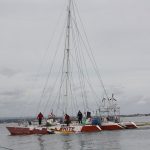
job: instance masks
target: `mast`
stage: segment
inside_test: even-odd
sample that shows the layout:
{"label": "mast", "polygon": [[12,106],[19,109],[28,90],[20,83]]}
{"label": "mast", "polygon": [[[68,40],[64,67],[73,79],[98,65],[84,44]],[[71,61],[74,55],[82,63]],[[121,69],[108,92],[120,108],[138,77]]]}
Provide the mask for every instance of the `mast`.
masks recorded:
{"label": "mast", "polygon": [[68,10],[67,14],[68,12],[67,17],[67,29],[66,33],[67,31],[66,36],[66,47],[65,51],[67,59],[66,57],[66,81],[65,94],[66,98],[65,109],[65,113],[67,113],[67,108],[68,98],[68,94],[69,80],[69,65],[70,51],[70,30],[71,16],[71,1],[73,0],[68,0],[68,7],[67,12]]}

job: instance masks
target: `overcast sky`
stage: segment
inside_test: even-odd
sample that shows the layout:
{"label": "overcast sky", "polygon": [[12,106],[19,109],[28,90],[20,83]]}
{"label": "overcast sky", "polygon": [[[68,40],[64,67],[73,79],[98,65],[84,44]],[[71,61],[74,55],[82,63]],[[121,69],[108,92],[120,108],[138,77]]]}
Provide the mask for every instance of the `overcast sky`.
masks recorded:
{"label": "overcast sky", "polygon": [[[114,93],[121,108],[121,114],[140,113],[150,113],[150,33],[150,0],[76,0],[80,11],[80,15],[83,23],[99,69],[104,83],[109,95]],[[41,92],[41,87],[35,86],[35,82],[43,83],[35,80],[35,76],[41,61],[48,46],[54,30],[61,13],[66,13],[66,0],[0,0],[0,117],[21,116],[34,115]],[[44,81],[45,74],[40,75],[40,80]]]}

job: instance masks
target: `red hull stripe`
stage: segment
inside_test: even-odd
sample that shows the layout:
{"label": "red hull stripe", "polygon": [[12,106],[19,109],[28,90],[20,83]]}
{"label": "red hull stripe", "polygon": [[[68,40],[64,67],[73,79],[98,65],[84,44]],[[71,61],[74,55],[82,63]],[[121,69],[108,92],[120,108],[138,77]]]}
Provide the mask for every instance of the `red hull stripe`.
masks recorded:
{"label": "red hull stripe", "polygon": [[123,129],[121,126],[117,125],[106,125],[104,126],[100,126],[102,130],[118,130]]}
{"label": "red hull stripe", "polygon": [[93,126],[83,126],[81,130],[81,132],[97,132],[101,131],[101,128],[95,125],[91,125]]}
{"label": "red hull stripe", "polygon": [[134,129],[138,127],[133,124],[130,125],[125,125],[125,128],[128,129]]}
{"label": "red hull stripe", "polygon": [[30,130],[29,128],[25,128],[21,127],[23,128],[17,127],[7,127],[7,128],[11,134],[12,135],[23,135],[38,134],[48,134],[48,132],[46,128],[42,128],[40,131],[40,129],[36,129]]}

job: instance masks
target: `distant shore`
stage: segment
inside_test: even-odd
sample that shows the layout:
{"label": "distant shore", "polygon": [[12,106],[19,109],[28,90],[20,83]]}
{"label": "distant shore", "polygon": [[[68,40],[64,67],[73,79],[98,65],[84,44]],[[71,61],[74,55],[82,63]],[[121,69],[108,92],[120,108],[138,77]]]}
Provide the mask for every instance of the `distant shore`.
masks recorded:
{"label": "distant shore", "polygon": [[140,114],[136,113],[138,114],[134,114],[124,115],[120,115],[120,117],[139,117],[146,116],[150,116],[150,113],[146,114]]}
{"label": "distant shore", "polygon": [[[21,122],[25,120],[28,121],[33,121],[37,119],[34,117],[6,117],[4,118],[0,118],[0,123],[12,123],[17,122],[15,123]],[[120,117],[139,117],[146,116],[150,116],[150,112],[149,114],[134,114],[124,115],[120,115]]]}

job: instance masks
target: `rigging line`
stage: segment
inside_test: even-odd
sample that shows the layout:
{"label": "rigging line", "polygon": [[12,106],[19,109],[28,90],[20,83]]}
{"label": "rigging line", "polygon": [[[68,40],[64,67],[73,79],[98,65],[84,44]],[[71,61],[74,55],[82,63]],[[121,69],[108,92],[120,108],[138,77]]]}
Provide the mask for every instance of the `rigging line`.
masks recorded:
{"label": "rigging line", "polygon": [[[63,110],[60,106],[60,100],[61,94],[60,96],[61,91],[60,90],[57,94],[55,99],[51,107],[51,110],[54,110],[54,112],[58,117],[58,110],[64,111]],[[53,106],[56,105],[56,107]]]}
{"label": "rigging line", "polygon": [[[84,79],[86,79],[88,84],[95,96],[99,99],[99,98],[93,88],[91,82],[89,78],[89,75],[87,69],[87,64],[86,66],[84,55],[82,53],[83,58],[83,62],[84,62],[85,69],[87,76],[88,77]],[[82,51],[81,50],[81,52],[82,52]]]}
{"label": "rigging line", "polygon": [[[57,98],[58,98],[58,102],[56,106],[58,106],[55,108],[59,109],[60,108],[60,104],[61,90],[63,84],[63,80],[60,86],[59,91],[54,100],[50,108],[53,109],[56,102],[57,102]],[[65,80],[65,79],[66,78],[62,79]]]}
{"label": "rigging line", "polygon": [[[87,73],[87,78],[84,79],[86,79],[88,84],[89,84],[89,86],[94,94],[96,98],[97,96],[97,99],[100,99],[97,95],[92,86],[89,76],[87,69],[87,65],[86,64],[84,55],[82,49],[80,50],[82,51],[78,51],[82,53],[81,55],[83,59],[82,59],[85,67],[86,75]],[[79,43],[80,45],[80,40]],[[96,103],[97,103],[97,102],[96,101]]]}
{"label": "rigging line", "polygon": [[[72,81],[72,85],[74,85],[74,82],[73,82],[73,76],[72,76],[72,73],[70,73],[70,84],[71,84],[71,81]],[[77,108],[79,107],[77,106],[77,101],[75,97],[73,97],[74,100],[73,101],[74,102],[74,106]],[[72,25],[72,37],[74,42],[75,41],[75,42],[72,43],[76,43],[75,39],[73,34],[73,26],[71,21],[71,25]],[[73,91],[72,91],[72,88],[71,88],[72,86],[70,85],[71,94],[73,95]],[[71,79],[72,78],[72,80]],[[71,18],[72,19],[72,18]],[[71,64],[70,64],[71,65]],[[73,68],[73,67],[72,68]],[[75,87],[75,86],[74,87]]]}
{"label": "rigging line", "polygon": [[[70,86],[71,86],[71,81],[70,81]],[[72,22],[70,22],[71,24]],[[73,31],[72,34],[73,34]],[[72,90],[72,89],[69,89]],[[69,91],[72,92],[72,91]],[[72,18],[71,18],[72,19]],[[71,88],[71,87],[70,87]]]}
{"label": "rigging line", "polygon": [[[86,94],[86,91],[85,90],[86,77],[84,71],[83,71],[84,60],[81,58],[81,52],[82,52],[82,49],[80,44],[80,39],[78,43],[79,43],[80,46],[80,50],[78,51],[78,56],[77,57],[78,57],[78,60],[80,62],[79,64],[79,68],[82,76],[82,82],[83,82],[84,93]],[[86,100],[86,104],[88,106],[87,98],[85,99]],[[81,59],[83,62],[81,63]],[[87,94],[86,97],[87,97]],[[81,64],[81,65],[80,64]],[[89,107],[88,108],[89,108]]]}
{"label": "rigging line", "polygon": [[[58,104],[60,104],[60,103],[61,89],[64,81],[65,79],[63,76],[64,67],[65,63],[65,52],[64,50],[64,55],[63,59],[62,68],[61,79],[60,86],[58,94]],[[57,95],[54,101],[51,106],[51,108],[52,108],[57,98]],[[57,105],[58,110],[59,109],[59,105]],[[64,78],[64,79],[63,80],[63,78]]]}
{"label": "rigging line", "polygon": [[87,98],[86,90],[85,85],[85,77],[84,73],[82,69],[83,68],[81,62],[80,56],[81,55],[77,54],[77,58],[76,61],[78,61],[78,70],[80,74],[80,78],[81,86],[83,92],[85,104],[86,108],[89,109]]}
{"label": "rigging line", "polygon": [[[63,77],[65,69],[65,63],[66,51],[65,53],[66,47],[66,45],[67,41],[66,43],[67,39],[67,30],[66,28],[66,32],[65,45],[64,51],[63,64],[62,62],[63,66],[62,69],[61,82],[59,90],[59,91],[58,95],[59,93],[58,97],[58,101],[57,110],[58,110],[60,106],[59,107],[60,103],[61,93],[61,89],[63,85],[63,83],[65,79],[65,76]],[[55,100],[56,100],[56,99],[55,98]],[[63,78],[64,78],[64,79],[63,79]]]}
{"label": "rigging line", "polygon": [[[79,76],[80,85],[81,87],[84,87],[82,86],[83,84],[82,84],[82,79],[81,79],[81,70],[79,70],[79,61],[77,56],[77,45],[76,44],[74,45],[75,48],[74,49],[75,49],[75,54],[76,54],[76,57],[75,58],[76,58],[76,63],[75,64],[77,64],[77,69],[78,69],[78,72],[80,76]],[[84,91],[83,88],[81,89],[81,92],[82,92],[82,97],[84,101],[84,96],[83,96],[84,94],[83,94],[84,92],[83,91]],[[73,34],[73,38],[75,40],[74,37],[75,37],[74,34],[72,33]],[[72,58],[74,57],[71,54]],[[73,31],[72,31],[73,32]]]}
{"label": "rigging line", "polygon": [[[47,102],[45,106],[44,111],[44,113],[49,105],[50,100],[52,96],[52,94],[57,84],[57,82],[59,77],[58,75],[54,83],[51,91],[48,97]],[[54,103],[53,100],[52,102]],[[50,108],[52,108],[51,106]],[[59,72],[60,72],[60,71],[59,70]],[[59,73],[58,74],[59,76]]]}
{"label": "rigging line", "polygon": [[[95,97],[99,100],[100,99],[97,94],[94,90],[89,78],[89,75],[87,71],[87,67],[85,63],[85,68],[87,76],[88,77],[84,79],[86,79],[89,86]],[[84,58],[83,59],[85,62]],[[96,102],[98,105],[97,101]]]}
{"label": "rigging line", "polygon": [[[69,71],[67,75],[67,78],[68,82],[67,80],[68,84],[68,88],[67,95],[64,96],[67,96],[69,98],[70,95],[71,96],[69,92],[69,86],[71,86],[71,78],[70,80],[71,75],[70,64],[70,56],[69,56],[68,60],[67,64],[68,62],[68,69]],[[66,108],[66,112],[67,112],[70,100],[69,102],[67,98],[67,101],[65,103]],[[70,54],[69,53],[69,55],[70,55]],[[70,90],[70,92],[71,92],[71,91]],[[70,97],[70,98],[71,98],[72,97]]]}
{"label": "rigging line", "polygon": [[[72,116],[74,111],[76,113],[77,108],[80,108],[77,106],[77,102],[74,96],[72,95],[74,95],[73,92],[72,87],[73,83],[73,79],[72,72],[70,69],[69,83],[70,87],[69,85],[70,89],[70,98],[71,100],[70,105],[72,109],[71,113],[72,111]],[[71,66],[71,63],[69,59],[69,66]],[[69,67],[72,68],[74,67]]]}
{"label": "rigging line", "polygon": [[[73,78],[71,68],[70,70],[69,82],[70,86],[69,85],[70,89],[70,93],[71,103],[70,104],[72,108],[72,114],[74,110],[75,113],[77,109],[78,108],[76,104],[75,106],[75,97],[73,95],[72,84]],[[69,66],[71,66],[71,63],[69,59]],[[69,67],[72,68],[74,67]],[[71,99],[71,97],[72,97],[72,98]],[[74,107],[73,108],[73,106],[74,106]]]}
{"label": "rigging line", "polygon": [[[51,37],[49,41],[48,45],[44,54],[44,56],[42,60],[40,65],[38,66],[40,66],[38,70],[40,70],[41,67],[43,62],[44,61],[49,48],[50,48],[51,42],[52,44],[53,39],[55,36],[57,29],[58,26],[60,21],[61,21],[61,18],[63,14],[63,12],[65,9],[66,5],[65,4],[60,14],[59,15],[56,25],[54,29]],[[38,76],[38,75],[37,74],[37,76]]]}
{"label": "rigging line", "polygon": [[[79,100],[77,104],[77,99],[76,99],[76,96],[73,97],[74,100],[73,100],[73,104],[75,107],[74,108],[75,110],[79,110],[79,105],[81,106]],[[75,88],[75,86],[74,86],[74,82],[72,84],[73,86],[71,86]],[[72,92],[73,90],[71,89],[71,93],[73,95],[73,92]],[[85,106],[84,104],[83,106]],[[72,88],[70,87],[70,88]],[[78,105],[79,104],[79,105]]]}
{"label": "rigging line", "polygon": [[[80,70],[83,70],[79,68],[81,68],[79,64],[80,61],[77,56],[78,56],[77,53],[77,45],[75,45],[75,51],[76,57],[75,57],[76,59],[75,63],[76,62],[75,64],[77,64],[78,73],[79,77],[80,87],[81,87],[81,91],[83,102],[83,106],[85,107],[85,105],[88,109],[88,106],[86,102],[86,99],[84,95],[86,95],[84,85],[83,81],[84,83],[82,75],[82,71]],[[73,56],[71,55],[73,59],[74,60]],[[83,108],[85,109],[87,108]]]}
{"label": "rigging line", "polygon": [[[68,108],[69,104],[71,107],[72,100],[73,96],[72,98],[71,89],[71,77],[70,79],[71,75],[71,69],[70,64],[71,66],[70,62],[70,58],[69,56],[68,65],[69,73],[67,79],[68,77],[68,91],[67,96],[69,99],[69,101],[66,101],[66,106],[67,110],[68,110],[69,106]],[[70,89],[70,90],[69,91],[69,89]],[[73,109],[72,108],[72,110],[73,110]],[[68,112],[68,111],[67,111],[67,112]]]}
{"label": "rigging line", "polygon": [[[81,94],[83,101],[83,105],[85,110],[89,108],[85,97],[85,95],[84,97],[85,93],[84,90],[85,92],[83,85],[83,83],[81,82],[83,82],[80,76],[82,75],[80,75],[79,78],[80,85],[81,89]],[[74,61],[75,63],[76,61],[75,65],[76,63],[78,70],[78,74],[80,74],[81,74],[80,67],[79,65],[78,67],[77,61],[78,60]],[[71,54],[72,59],[74,60],[73,56]],[[85,109],[85,107],[86,107],[86,108]]]}
{"label": "rigging line", "polygon": [[[43,56],[42,60],[38,66],[39,66],[37,70],[37,72],[35,76],[34,83],[33,85],[32,83],[31,89],[33,89],[35,85],[35,83],[37,80],[40,73],[38,72],[40,72],[40,68],[41,68],[44,61],[49,48],[51,43],[52,43],[54,37],[56,33],[57,26],[58,26],[63,14],[62,12],[65,10],[65,6],[67,5],[64,4],[63,8],[60,13],[56,22],[56,24],[51,36],[48,41],[48,45]],[[28,92],[28,98],[26,99],[29,99],[30,94]],[[20,112],[20,117],[21,115],[23,112],[23,110],[21,114]],[[28,104],[30,104],[29,102]]]}
{"label": "rigging line", "polygon": [[93,59],[95,66],[96,66],[95,71],[96,72],[101,83],[104,90],[106,96],[109,101],[108,95],[103,82],[99,71],[98,72],[98,68],[96,62],[94,58],[94,56],[92,52],[92,49],[89,43],[89,41],[87,37],[87,35],[84,28],[81,17],[80,16],[78,8],[76,3],[74,3],[77,10],[77,13],[78,15],[83,29],[87,42],[88,45]]}
{"label": "rigging line", "polygon": [[[53,66],[54,66],[54,62],[59,49],[59,45],[60,44],[58,44],[54,55],[51,66],[50,67],[50,68],[47,78],[45,82],[44,87],[42,91],[42,94],[41,94],[39,103],[37,108],[36,115],[39,109],[39,107],[41,103],[42,99],[44,96],[45,91],[48,83],[49,78],[51,74]],[[64,26],[63,29],[63,30],[59,39],[59,42],[57,43],[60,43],[61,42],[64,30]]]}
{"label": "rigging line", "polygon": [[[77,43],[79,43],[79,36],[78,32],[75,32],[73,27],[73,32],[72,32],[74,43],[74,47],[77,53],[78,46],[77,48]],[[74,19],[72,19],[74,22],[77,22],[75,21],[76,19],[73,20]],[[76,37],[76,33],[78,38],[74,38]]]}
{"label": "rigging line", "polygon": [[[87,99],[86,99],[87,97],[86,97],[86,92],[85,92],[85,84],[83,79],[84,77],[83,76],[84,76],[82,72],[82,70],[81,67],[80,67],[79,62],[81,61],[79,59],[76,53],[76,63],[75,63],[77,65],[77,69],[78,69],[78,77],[79,77],[80,87],[81,87],[82,100],[83,99],[84,107],[86,106],[86,108],[83,109],[88,109],[88,103],[87,103]],[[74,57],[72,56],[72,57]],[[77,53],[77,52],[76,52]]]}
{"label": "rigging line", "polygon": [[50,100],[52,96],[52,94],[54,90],[58,80],[60,72],[61,72],[62,64],[59,70],[58,75],[55,80],[54,82],[51,90],[46,103],[44,109],[44,114],[49,104]]}
{"label": "rigging line", "polygon": [[[86,45],[83,39],[81,34],[80,34],[78,27],[76,27],[77,28],[80,35],[80,37],[86,50],[89,50],[87,49]],[[97,75],[97,72],[93,63],[93,61],[92,58],[90,57],[89,52],[87,51],[88,56],[90,59],[92,63],[93,67]],[[99,80],[100,80],[100,83],[102,80],[99,79],[99,76],[98,77]],[[103,86],[102,86],[103,87]],[[104,88],[103,89],[104,89]]]}
{"label": "rigging line", "polygon": [[[72,81],[72,87],[74,87],[75,88],[75,84],[73,79],[72,73],[70,73],[70,80]],[[76,108],[79,108],[78,104],[77,104],[77,100],[76,97],[73,97],[74,101],[73,101]],[[71,91],[73,96],[73,91],[72,91],[72,88],[70,87],[71,88]],[[72,55],[71,55],[72,56]],[[73,66],[73,65],[72,66]],[[72,67],[73,68],[73,67]],[[73,72],[73,71],[72,72]],[[72,79],[72,80],[71,80]]]}
{"label": "rigging line", "polygon": [[72,85],[71,87],[71,83],[70,86],[70,90],[72,98],[73,96],[73,100],[72,103],[73,101],[73,106],[75,107],[73,107],[75,111],[76,110],[78,110],[76,109],[80,107],[78,106],[76,97],[72,95],[76,95],[74,94],[73,93],[72,86],[73,87],[74,87],[73,77],[71,73],[71,75],[70,78],[71,76],[70,80],[72,78],[71,82],[72,80]]}
{"label": "rigging line", "polygon": [[[60,105],[61,93],[62,87],[65,80],[65,76],[63,72],[64,72],[64,69],[65,65],[64,67],[65,63],[65,50],[64,52],[63,63],[62,72],[61,79],[60,86],[58,94],[58,100],[57,111],[60,107]],[[56,99],[57,99],[57,98],[56,97]],[[63,108],[63,110],[64,110],[64,109]]]}
{"label": "rigging line", "polygon": [[[73,92],[71,87],[73,86],[75,88],[74,80],[73,80],[72,72],[73,72],[73,70],[72,71],[70,71],[70,86],[71,86],[70,88],[73,96]],[[78,109],[77,100],[76,97],[73,97],[74,101],[73,102],[75,102],[75,105]],[[73,67],[69,67],[73,69]],[[70,56],[72,56],[71,53]],[[71,63],[70,63],[70,66],[71,66]],[[73,85],[71,86],[71,85]],[[73,66],[73,65],[72,65]],[[72,81],[72,82],[71,81]]]}
{"label": "rigging line", "polygon": [[[88,81],[89,86],[94,94],[95,92],[93,89],[89,81],[88,81],[88,78],[85,78]],[[74,21],[73,18],[72,19],[74,22],[76,24],[77,21],[75,21],[76,19],[75,11],[72,12],[74,13]],[[84,58],[84,64],[85,64],[85,58]],[[96,94],[95,96],[99,97]],[[77,29],[77,33],[78,33],[78,29]],[[80,66],[80,70],[82,70]],[[86,72],[87,72],[87,69],[86,69]],[[82,55],[84,57],[84,55]],[[77,26],[77,25],[74,25]],[[81,51],[81,52],[83,52]],[[88,73],[87,74],[88,75]],[[96,102],[96,103],[98,103]],[[78,38],[79,39],[79,38]],[[80,41],[80,40],[79,40]],[[80,52],[80,51],[79,51]],[[81,55],[81,54],[80,54]],[[81,57],[81,56],[80,56]],[[86,65],[85,65],[86,66]],[[87,67],[86,67],[87,68]],[[98,98],[99,99],[99,98]]]}
{"label": "rigging line", "polygon": [[[60,97],[61,97],[61,89],[64,81],[64,82],[65,78],[63,79],[63,76],[61,80],[61,84],[60,84],[60,87],[58,92],[51,106],[50,109],[53,109],[55,104],[57,103],[57,105],[56,105],[57,107],[55,109],[58,110],[60,108]],[[57,113],[56,111],[55,112]],[[59,101],[57,102],[57,101]],[[58,99],[58,100],[57,99]]]}
{"label": "rigging line", "polygon": [[[77,48],[77,43],[81,43],[79,41],[79,33],[77,29],[76,30],[77,35],[78,33],[78,40],[77,38],[78,42],[77,40],[75,47],[76,47],[75,49],[76,49],[75,53],[76,51],[76,59],[77,57],[76,61],[78,65],[77,64],[78,68],[77,66],[80,75],[81,75],[80,81],[82,89],[83,89],[83,93],[85,94],[86,97],[85,87],[84,76],[84,74],[82,70],[83,66],[82,68],[82,64],[80,60],[82,60],[80,54],[79,55],[80,51],[78,49],[79,53],[77,53]],[[87,98],[86,100],[85,98],[85,102],[88,109],[88,107]],[[75,25],[76,28],[76,25],[77,25],[75,20],[77,19],[73,20]]]}
{"label": "rigging line", "polygon": [[[87,81],[89,85],[89,86],[95,95],[96,96],[98,97],[99,100],[99,98],[95,93],[95,92],[92,87],[90,82],[89,82],[87,78],[85,78]],[[87,68],[85,63],[85,59],[83,53],[82,54],[84,63],[84,66]],[[79,65],[80,69],[81,70],[82,70],[80,66]],[[87,75],[88,77],[88,72]],[[80,43],[79,41],[78,43]],[[86,70],[87,73],[87,69]],[[82,52],[82,49],[81,51]],[[96,103],[97,103],[97,102],[96,101]],[[80,51],[79,51],[79,52],[80,52]]]}

